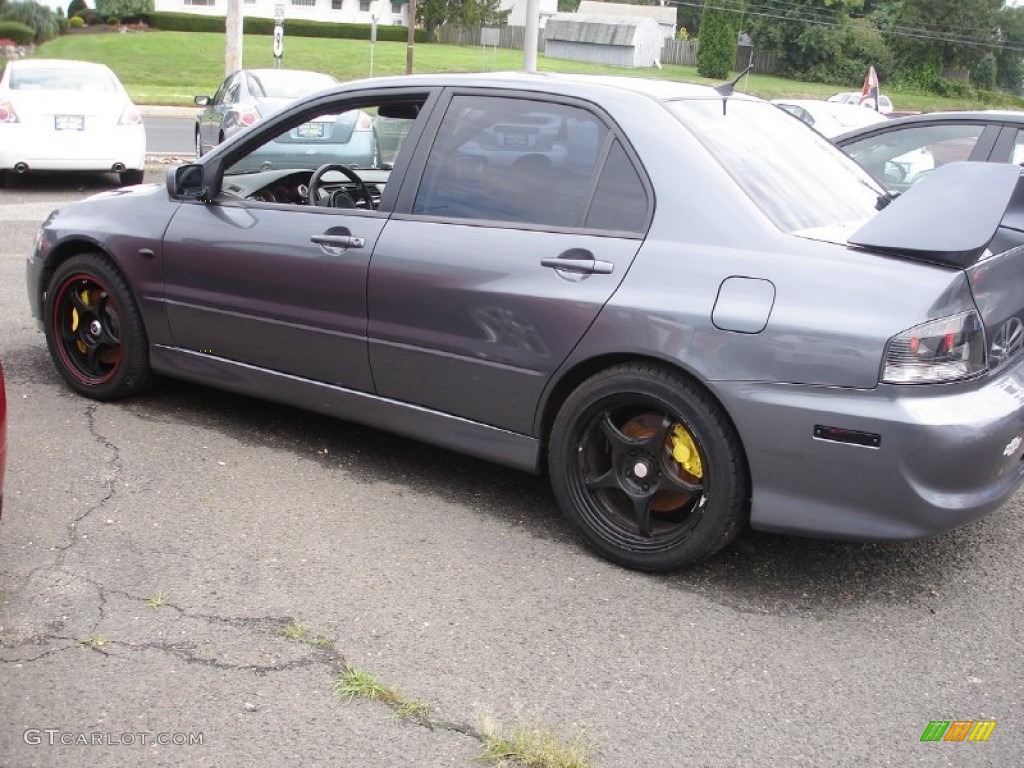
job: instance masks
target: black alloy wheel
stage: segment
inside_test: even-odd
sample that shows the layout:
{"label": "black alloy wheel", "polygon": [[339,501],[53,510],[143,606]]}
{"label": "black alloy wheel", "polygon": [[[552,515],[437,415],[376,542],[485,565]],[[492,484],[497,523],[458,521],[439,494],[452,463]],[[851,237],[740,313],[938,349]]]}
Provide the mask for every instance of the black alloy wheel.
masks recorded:
{"label": "black alloy wheel", "polygon": [[51,356],[61,374],[77,392],[98,400],[111,400],[137,393],[148,387],[154,381],[149,367],[147,338],[139,311],[123,277],[107,259],[99,254],[88,253],[74,256],[59,266],[50,280],[44,307],[44,327]]}
{"label": "black alloy wheel", "polygon": [[614,562],[632,568],[649,571],[668,571],[701,561],[725,546],[742,528],[748,517],[749,481],[745,456],[731,422],[711,396],[684,376],[667,368],[641,363],[613,367],[584,382],[567,399],[554,422],[549,450],[549,470],[555,495],[567,519],[591,548]]}

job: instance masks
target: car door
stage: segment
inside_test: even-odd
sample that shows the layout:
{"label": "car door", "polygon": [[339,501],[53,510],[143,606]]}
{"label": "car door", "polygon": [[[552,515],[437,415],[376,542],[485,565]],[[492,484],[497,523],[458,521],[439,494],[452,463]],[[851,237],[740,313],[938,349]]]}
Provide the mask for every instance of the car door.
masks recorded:
{"label": "car door", "polygon": [[[213,200],[183,202],[170,222],[163,243],[166,308],[171,335],[176,347],[276,372],[362,391],[372,391],[366,344],[366,281],[370,256],[391,208],[385,185],[402,174],[400,167],[355,168],[374,189],[384,189],[383,204],[375,208],[353,207],[353,196],[343,192],[347,177],[339,171],[323,172],[321,178],[330,184],[322,197],[305,188],[331,147],[319,141],[315,160],[300,140],[287,144],[294,152],[289,167],[264,168],[259,155],[279,137],[301,135],[303,126],[369,106],[366,99],[317,103],[315,110],[308,107],[270,122],[225,158],[225,174],[220,193]],[[279,148],[273,156],[281,160]]]}
{"label": "car door", "polygon": [[199,131],[204,153],[217,144],[219,140],[220,125],[224,110],[224,102],[230,88],[237,83],[241,73],[237,72],[224,80],[213,97],[205,106],[199,116]]}
{"label": "car door", "polygon": [[370,270],[368,293],[370,360],[378,394],[522,433],[530,433],[542,390],[621,282],[640,246],[653,208],[653,196],[633,153],[606,117],[590,105],[518,93],[451,92],[445,107],[425,129],[425,138],[397,209],[377,243]]}

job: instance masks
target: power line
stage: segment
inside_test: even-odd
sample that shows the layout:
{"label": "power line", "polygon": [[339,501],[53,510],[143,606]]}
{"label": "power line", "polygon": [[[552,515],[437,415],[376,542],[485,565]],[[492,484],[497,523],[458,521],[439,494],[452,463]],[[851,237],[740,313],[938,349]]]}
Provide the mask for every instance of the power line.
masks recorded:
{"label": "power line", "polygon": [[[665,0],[670,5],[706,8],[773,19],[795,23],[802,23],[835,28],[842,26],[843,22],[835,20],[835,15],[830,19],[806,15],[800,11],[815,12],[826,10],[804,6],[791,6],[794,15],[780,15],[773,6],[747,5],[741,10],[734,7],[708,4],[694,0]],[[1004,41],[958,35],[952,32],[933,30],[917,27],[892,25],[884,28],[878,28],[880,33],[884,35],[950,43],[1002,50],[1024,52],[1024,42]]]}

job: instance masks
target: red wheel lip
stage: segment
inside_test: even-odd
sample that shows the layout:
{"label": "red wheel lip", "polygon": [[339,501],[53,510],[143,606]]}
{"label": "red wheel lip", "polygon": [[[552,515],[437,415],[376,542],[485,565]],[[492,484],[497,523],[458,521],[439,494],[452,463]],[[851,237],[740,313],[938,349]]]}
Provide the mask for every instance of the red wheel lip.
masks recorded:
{"label": "red wheel lip", "polygon": [[64,279],[61,284],[56,290],[54,300],[52,304],[51,323],[54,345],[62,363],[62,368],[81,383],[90,386],[102,385],[111,379],[119,370],[121,363],[120,358],[107,374],[101,377],[91,377],[84,374],[69,356],[58,332],[60,318],[58,316],[62,300],[69,286],[76,281],[86,280],[94,284],[103,292],[112,298],[112,294],[105,284],[93,275],[83,272],[73,274]]}

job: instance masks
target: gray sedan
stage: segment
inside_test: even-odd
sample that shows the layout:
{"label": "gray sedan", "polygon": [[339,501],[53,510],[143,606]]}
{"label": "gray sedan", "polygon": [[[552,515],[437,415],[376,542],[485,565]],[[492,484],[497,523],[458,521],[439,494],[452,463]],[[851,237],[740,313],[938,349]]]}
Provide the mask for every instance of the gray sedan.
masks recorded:
{"label": "gray sedan", "polygon": [[[995,247],[1020,171],[1009,165],[954,162],[895,200],[840,150],[769,103],[721,88],[639,79],[490,73],[387,78],[351,84],[298,101],[191,164],[168,171],[166,182],[68,204],[45,221],[28,264],[28,296],[56,366],[73,391],[107,401],[141,392],[162,375],[285,402],[551,477],[555,498],[575,530],[594,551],[630,568],[666,571],[696,562],[725,547],[743,526],[807,535],[867,539],[905,539],[933,535],[991,512],[1013,493],[1022,478],[1024,422],[1023,252]],[[332,116],[363,113],[389,125],[389,156],[355,169],[346,159],[296,153],[285,168],[259,161],[276,143]]]}

